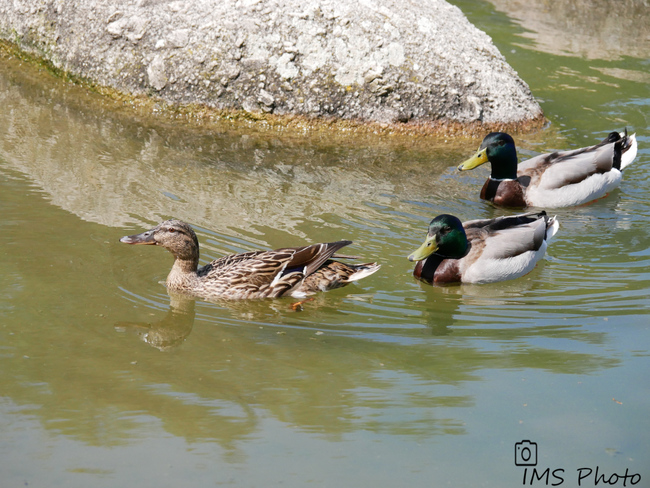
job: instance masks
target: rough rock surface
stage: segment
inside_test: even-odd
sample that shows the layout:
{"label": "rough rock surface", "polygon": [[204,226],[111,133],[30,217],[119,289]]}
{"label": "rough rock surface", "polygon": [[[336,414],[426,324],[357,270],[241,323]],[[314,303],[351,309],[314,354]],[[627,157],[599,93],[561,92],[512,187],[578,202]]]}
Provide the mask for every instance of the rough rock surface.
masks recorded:
{"label": "rough rock surface", "polygon": [[0,0],[0,36],[52,62],[59,69],[126,93],[154,95],[172,104],[199,103],[218,109],[333,117],[380,122],[428,122],[444,120],[457,122],[520,123],[541,117],[542,112],[526,84],[519,78],[485,33],[472,26],[459,9],[441,0],[204,0],[182,1],[152,0]]}

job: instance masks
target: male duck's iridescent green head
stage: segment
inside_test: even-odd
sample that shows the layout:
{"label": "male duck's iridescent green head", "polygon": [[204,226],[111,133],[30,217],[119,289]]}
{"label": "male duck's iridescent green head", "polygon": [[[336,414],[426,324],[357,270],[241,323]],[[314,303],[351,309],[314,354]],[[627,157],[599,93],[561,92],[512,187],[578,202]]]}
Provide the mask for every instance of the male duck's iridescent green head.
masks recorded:
{"label": "male duck's iridescent green head", "polygon": [[407,258],[411,261],[420,261],[425,259],[434,253],[446,258],[460,259],[467,253],[468,243],[465,231],[461,222],[457,217],[447,214],[442,214],[433,219],[430,223],[427,236],[424,243],[414,252]]}
{"label": "male duck's iridescent green head", "polygon": [[167,220],[150,230],[136,235],[126,236],[120,239],[120,242],[139,245],[157,245],[165,248],[171,252],[175,257],[183,260],[198,261],[199,251],[199,245],[197,236],[189,224],[179,220]]}
{"label": "male duck's iridescent green head", "polygon": [[492,179],[517,179],[517,156],[515,144],[513,139],[510,135],[500,132],[492,132],[485,137],[478,150],[477,154],[457,167],[461,171],[473,169],[489,161],[492,167],[491,176]]}

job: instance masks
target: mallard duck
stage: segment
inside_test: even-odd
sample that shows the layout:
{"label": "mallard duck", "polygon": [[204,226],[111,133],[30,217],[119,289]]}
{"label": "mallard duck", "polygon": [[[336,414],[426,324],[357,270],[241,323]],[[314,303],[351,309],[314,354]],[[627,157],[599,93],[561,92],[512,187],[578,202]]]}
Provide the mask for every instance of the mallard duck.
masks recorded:
{"label": "mallard duck", "polygon": [[429,283],[487,283],[513,279],[529,273],[543,256],[550,238],[554,235],[559,227],[558,220],[547,216],[545,212],[540,212],[480,220],[474,220],[463,223],[455,216],[446,214],[440,215],[431,221],[426,239],[422,246],[408,257],[409,261],[418,261],[413,273],[416,278]]}
{"label": "mallard duck", "polygon": [[197,236],[190,225],[178,220],[167,220],[150,230],[140,234],[122,237],[119,241],[129,244],[159,245],[165,248],[174,255],[175,261],[166,281],[166,286],[172,291],[187,293],[206,299],[237,299],[278,297],[286,295],[301,297],[343,286],[371,275],[381,267],[376,262],[354,265],[346,264],[333,260],[337,251],[353,242],[346,240],[329,243],[321,243],[302,247],[277,249],[272,251],[255,251],[225,256],[199,268],[199,245]]}
{"label": "mallard duck", "polygon": [[532,206],[553,208],[579,205],[602,197],[619,185],[622,179],[622,170],[636,158],[637,146],[635,134],[628,136],[627,129],[624,133],[612,132],[600,144],[575,150],[557,152],[539,155],[518,165],[514,140],[510,135],[500,132],[492,132],[485,137],[476,155],[459,165],[458,170],[470,170],[489,161],[491,165],[491,174],[481,190],[480,197],[499,205],[511,207],[521,207]]}

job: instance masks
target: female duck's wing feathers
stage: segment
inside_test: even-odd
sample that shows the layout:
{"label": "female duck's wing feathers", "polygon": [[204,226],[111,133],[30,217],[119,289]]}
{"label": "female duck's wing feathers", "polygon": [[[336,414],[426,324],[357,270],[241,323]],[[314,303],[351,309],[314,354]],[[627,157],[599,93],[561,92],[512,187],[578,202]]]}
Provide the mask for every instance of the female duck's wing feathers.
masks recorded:
{"label": "female duck's wing feathers", "polygon": [[329,261],[313,273],[307,276],[295,289],[291,290],[291,295],[295,297],[303,297],[321,291],[326,291],[344,286],[354,281],[360,280],[376,272],[381,266],[376,263],[367,263],[354,265],[342,263],[337,261]]}
{"label": "female duck's wing feathers", "polygon": [[283,270],[283,274],[302,268],[302,272],[305,276],[309,276],[317,270],[341,248],[352,243],[352,241],[344,240],[339,242],[316,244],[300,248],[290,248],[279,250],[281,252],[287,252],[290,256],[288,259],[286,266]]}
{"label": "female duck's wing feathers", "polygon": [[[216,286],[222,288],[217,292],[225,297],[276,297],[281,296],[300,284],[308,276],[312,275],[332,257],[342,247],[349,245],[351,241],[343,241],[331,243],[316,244],[304,247],[279,249],[271,251],[256,251],[223,257],[208,264],[198,270],[198,276],[212,287]],[[214,294],[216,290],[210,290],[210,294]]]}

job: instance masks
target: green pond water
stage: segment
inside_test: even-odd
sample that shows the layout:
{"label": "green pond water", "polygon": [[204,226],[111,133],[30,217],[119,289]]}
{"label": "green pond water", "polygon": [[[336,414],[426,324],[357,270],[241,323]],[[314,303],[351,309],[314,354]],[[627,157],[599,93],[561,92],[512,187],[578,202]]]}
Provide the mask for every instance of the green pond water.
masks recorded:
{"label": "green pond water", "polygon": [[[639,153],[619,189],[594,204],[556,211],[561,227],[544,260],[526,277],[495,285],[432,287],[414,281],[406,256],[422,242],[429,220],[438,213],[452,213],[465,220],[507,214],[477,199],[488,168],[460,174],[455,166],[475,150],[480,141],[430,141],[346,135],[286,133],[225,125],[210,130],[141,117],[16,60],[0,61],[0,486],[85,487],[304,487],[427,487],[606,486],[650,486],[650,196],[650,68],[647,8],[611,2],[602,12],[569,2],[551,6],[497,0],[493,3],[456,2],[477,26],[486,31],[539,99],[551,124],[542,131],[517,137],[520,156],[589,145],[624,127],[638,135]],[[292,299],[224,303],[171,299],[162,285],[173,260],[162,248],[121,245],[119,237],[144,230],[171,216],[190,222],[198,232],[204,263],[228,253],[350,238],[355,243],[345,251],[382,264],[380,272],[352,286],[319,295],[296,312]],[[526,440],[537,444],[537,468],[515,465],[515,445]]]}

